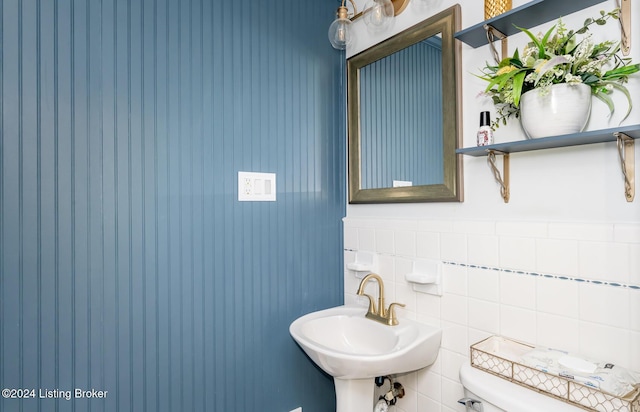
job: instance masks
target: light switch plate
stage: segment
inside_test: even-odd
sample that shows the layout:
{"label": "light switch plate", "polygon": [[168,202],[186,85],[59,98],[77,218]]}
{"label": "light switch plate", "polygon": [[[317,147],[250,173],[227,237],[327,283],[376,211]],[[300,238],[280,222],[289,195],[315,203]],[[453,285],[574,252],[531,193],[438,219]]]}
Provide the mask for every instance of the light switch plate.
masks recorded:
{"label": "light switch plate", "polygon": [[238,201],[276,201],[276,177],[275,173],[244,172],[240,171],[238,173]]}

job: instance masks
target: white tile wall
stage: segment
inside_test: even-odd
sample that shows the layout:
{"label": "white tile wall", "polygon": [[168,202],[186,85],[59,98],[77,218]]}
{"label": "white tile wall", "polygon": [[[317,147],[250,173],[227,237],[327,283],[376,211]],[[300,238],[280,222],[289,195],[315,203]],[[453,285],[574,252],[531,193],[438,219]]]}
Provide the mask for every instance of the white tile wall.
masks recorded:
{"label": "white tile wall", "polygon": [[[379,271],[385,282],[386,301],[407,303],[401,314],[443,328],[443,338],[439,356],[435,364],[423,370],[398,377],[407,390],[407,397],[399,401],[397,410],[402,412],[465,411],[455,403],[463,394],[458,378],[459,366],[468,359],[469,345],[496,333],[535,344],[559,348],[640,370],[640,224],[601,224],[597,223],[456,221],[346,218],[344,223],[345,243],[345,264],[353,261],[357,250],[375,251],[378,255]],[[441,297],[414,292],[403,276],[412,270],[414,259],[429,258],[443,261],[444,293]],[[345,303],[356,302],[355,292],[359,283],[352,272],[345,269]]]}

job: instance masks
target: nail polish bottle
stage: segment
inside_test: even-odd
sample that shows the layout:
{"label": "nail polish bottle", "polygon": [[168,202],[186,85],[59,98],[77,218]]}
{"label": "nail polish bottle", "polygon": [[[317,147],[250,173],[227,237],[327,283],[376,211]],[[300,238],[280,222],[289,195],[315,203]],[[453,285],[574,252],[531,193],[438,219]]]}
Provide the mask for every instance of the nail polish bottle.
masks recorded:
{"label": "nail polish bottle", "polygon": [[493,130],[491,129],[490,112],[488,111],[484,111],[480,113],[480,127],[477,133],[477,146],[485,146],[493,144]]}

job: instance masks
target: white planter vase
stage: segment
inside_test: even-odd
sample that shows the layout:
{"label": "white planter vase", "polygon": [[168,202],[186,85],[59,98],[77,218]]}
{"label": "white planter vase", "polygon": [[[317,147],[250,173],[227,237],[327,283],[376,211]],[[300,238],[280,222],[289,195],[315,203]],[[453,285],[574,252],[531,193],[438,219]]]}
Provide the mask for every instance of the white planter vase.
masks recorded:
{"label": "white planter vase", "polygon": [[584,84],[556,84],[551,86],[547,94],[541,94],[539,89],[530,90],[521,96],[520,105],[521,124],[528,138],[537,138],[568,134],[581,132],[586,125],[590,115],[591,107],[591,88]]}

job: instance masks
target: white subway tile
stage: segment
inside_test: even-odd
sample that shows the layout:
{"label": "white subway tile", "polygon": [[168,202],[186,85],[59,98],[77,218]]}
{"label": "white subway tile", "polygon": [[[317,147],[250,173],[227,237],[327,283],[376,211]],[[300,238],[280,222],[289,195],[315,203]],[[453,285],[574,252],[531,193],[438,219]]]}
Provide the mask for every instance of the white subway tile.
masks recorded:
{"label": "white subway tile", "polygon": [[396,260],[393,256],[389,255],[380,254],[376,254],[377,262],[377,268],[374,268],[374,272],[380,275],[385,279],[396,280]]}
{"label": "white subway tile", "polygon": [[[417,389],[420,394],[425,396],[439,403],[441,399],[441,375],[432,371],[428,368],[424,368],[417,372]],[[431,410],[426,408],[423,410]]]}
{"label": "white subway tile", "polygon": [[442,398],[434,399],[430,398],[432,397],[425,396],[420,393],[418,395],[418,403],[420,406],[420,411],[437,412],[442,412],[440,400]]}
{"label": "white subway tile", "polygon": [[640,243],[640,224],[619,223],[614,225],[614,240],[617,242]]}
{"label": "white subway tile", "polygon": [[548,224],[540,222],[512,222],[504,221],[496,223],[496,234],[497,234],[503,237],[536,238],[543,238],[548,236]]}
{"label": "white subway tile", "polygon": [[580,354],[586,357],[590,357],[596,360],[622,365],[624,367],[630,368],[631,364],[631,332],[628,330],[587,322],[580,322],[580,337],[581,345]]}
{"label": "white subway tile", "polygon": [[500,330],[500,308],[498,304],[480,300],[472,299],[468,299],[469,315],[469,327],[484,331],[491,334],[498,334]]}
{"label": "white subway tile", "polygon": [[630,244],[630,250],[629,279],[630,284],[637,286],[640,286],[640,244]]}
{"label": "white subway tile", "polygon": [[535,309],[536,305],[536,276],[526,275],[506,272],[502,272],[500,275],[500,302],[508,305],[530,309]]}
{"label": "white subway tile", "polygon": [[388,305],[394,302],[405,304],[405,308],[398,308],[398,314],[400,310],[404,310],[416,313],[417,311],[417,294],[409,284],[405,283],[398,283],[394,282],[396,294],[394,298],[386,297],[386,304]]}
{"label": "white subway tile", "polygon": [[442,267],[442,275],[443,289],[445,293],[452,293],[465,296],[467,295],[467,266],[449,265],[444,264]]}
{"label": "white subway tile", "polygon": [[525,342],[534,343],[536,342],[536,312],[532,310],[528,310],[505,305],[501,305],[500,310],[500,335]]}
{"label": "white subway tile", "polygon": [[[640,290],[629,290],[630,306],[630,327],[632,330],[640,332]],[[640,352],[640,347],[638,349]]]}
{"label": "white subway tile", "polygon": [[613,236],[614,228],[613,224],[572,223],[549,223],[549,238],[562,239],[570,239],[592,241],[613,241]]}
{"label": "white subway tile", "polygon": [[465,220],[463,221],[454,221],[453,228],[454,231],[459,233],[474,234],[494,235],[496,231],[495,228],[496,223],[492,221]]}
{"label": "white subway tile", "polygon": [[501,268],[507,268],[531,271],[536,269],[536,247],[535,240],[530,238],[510,237],[501,237],[499,240],[499,263]]}
{"label": "white subway tile", "polygon": [[469,268],[467,277],[468,289],[468,296],[478,299],[494,302],[499,302],[499,277],[500,271],[491,269]]}
{"label": "white subway tile", "polygon": [[425,368],[439,375],[441,375],[442,369],[441,365],[442,357],[442,353],[443,349],[441,347],[438,352],[438,355],[434,363]]}
{"label": "white subway tile", "polygon": [[395,241],[395,254],[400,256],[415,257],[416,255],[416,232],[412,231],[395,231],[394,235]]}
{"label": "white subway tile", "polygon": [[441,301],[441,315],[443,320],[465,325],[467,324],[467,298],[465,297],[453,294],[443,294]]}
{"label": "white subway tile", "polygon": [[447,378],[453,381],[459,382],[459,370],[463,363],[467,361],[467,357],[458,353],[444,349],[441,351],[442,359],[442,369],[441,373],[443,378]]}
{"label": "white subway tile", "polygon": [[420,220],[418,223],[418,231],[425,232],[437,232],[448,233],[453,232],[454,225],[453,221],[445,220]]}
{"label": "white subway tile", "polygon": [[547,314],[538,312],[537,321],[537,344],[542,346],[569,351],[575,353],[579,353],[580,349],[580,324],[578,320],[565,317]]}
{"label": "white subway tile", "polygon": [[465,407],[457,402],[460,398],[464,397],[464,389],[458,380],[454,380],[443,378],[442,383],[442,411],[448,411],[465,412]]}
{"label": "white subway tile", "polygon": [[416,235],[416,253],[418,257],[423,258],[436,259],[440,259],[440,236],[438,233],[428,232],[418,232]]}
{"label": "white subway tile", "polygon": [[630,328],[630,291],[624,288],[583,283],[579,285],[580,301],[580,319],[584,321],[599,323],[615,327],[626,328]]}
{"label": "white subway tile", "polygon": [[418,319],[420,319],[421,315],[429,319],[433,318],[437,319],[441,319],[441,302],[442,298],[434,295],[422,293],[416,293],[416,311],[418,315]]}
{"label": "white subway tile", "polygon": [[630,263],[630,256],[629,245],[624,243],[584,242],[579,242],[579,275],[585,278],[604,280],[622,283],[629,283]]}
{"label": "white subway tile", "polygon": [[361,298],[354,293],[345,293],[344,299],[344,303],[345,305],[356,306],[362,306],[360,303],[359,298]]}
{"label": "white subway tile", "polygon": [[375,252],[375,230],[371,228],[358,228],[358,250],[363,251],[368,251]]}
{"label": "white subway tile", "polygon": [[356,278],[356,277],[353,272],[349,272],[351,273],[346,273],[344,279],[344,289],[346,293],[351,293],[355,295],[356,292],[360,283],[361,279]]}
{"label": "white subway tile", "polygon": [[379,253],[394,254],[394,245],[395,242],[394,237],[394,230],[379,229],[375,229],[375,251]]}
{"label": "white subway tile", "polygon": [[418,394],[416,390],[410,387],[405,384],[406,378],[399,376],[398,381],[402,383],[405,390],[405,394],[403,398],[398,399],[396,406],[396,410],[404,412],[419,412],[423,409],[418,407]]}
{"label": "white subway tile", "polygon": [[537,259],[537,267],[539,272],[560,275],[574,276],[578,274],[578,242],[573,240],[539,239],[536,241]]}
{"label": "white subway tile", "polygon": [[443,233],[441,236],[441,259],[445,261],[462,262],[467,262],[467,248],[466,237],[464,234],[454,233]]}
{"label": "white subway tile", "polygon": [[443,330],[441,347],[448,350],[460,354],[465,355],[469,352],[467,330],[468,329],[466,325],[462,325],[446,322],[442,322],[442,332]]}
{"label": "white subway tile", "polygon": [[630,338],[631,358],[629,368],[635,371],[640,372],[640,332],[630,332]]}
{"label": "white subway tile", "polygon": [[354,228],[364,227],[372,220],[367,218],[361,218],[345,217],[344,216],[343,221],[345,227],[356,227]]}
{"label": "white subway tile", "polygon": [[550,278],[540,276],[536,278],[536,306],[538,311],[565,317],[577,319],[579,316],[579,283],[575,281]]}
{"label": "white subway tile", "polygon": [[418,221],[413,219],[406,219],[402,218],[398,219],[374,219],[374,226],[378,229],[393,230],[412,231],[417,229],[418,225]]}
{"label": "white subway tile", "polygon": [[[397,302],[398,300],[396,289],[396,283],[392,281],[384,282],[384,289],[385,297],[384,295],[386,305],[393,302]],[[375,292],[369,293],[372,296],[377,299],[378,295],[378,287],[377,282],[370,282],[367,286],[371,285]],[[399,317],[403,308],[399,307],[397,311]]]}
{"label": "white subway tile", "polygon": [[498,255],[498,237],[491,235],[468,235],[467,239],[468,251],[468,263],[472,264],[488,266],[496,266],[499,264]]}
{"label": "white subway tile", "polygon": [[374,229],[380,225],[381,219],[377,219],[365,217],[361,217],[359,218],[350,218],[349,221],[355,226],[359,228],[365,228]]}
{"label": "white subway tile", "polygon": [[358,232],[357,228],[353,227],[349,227],[345,226],[344,229],[343,239],[344,245],[343,245],[345,249],[356,250],[358,249]]}

